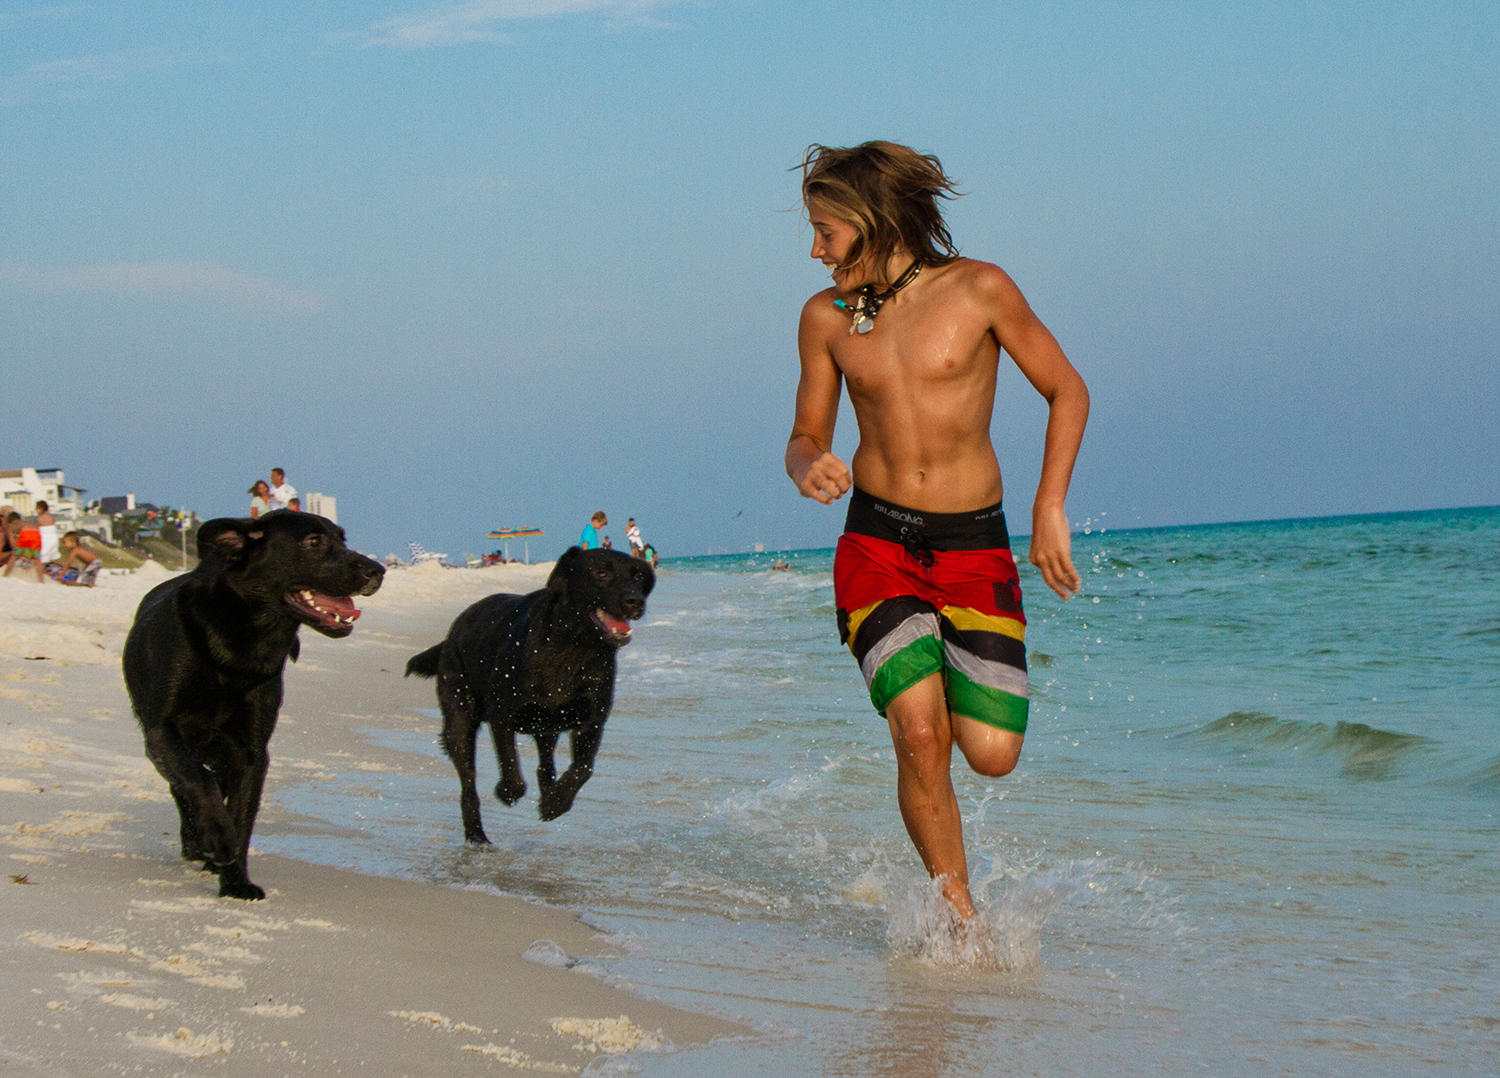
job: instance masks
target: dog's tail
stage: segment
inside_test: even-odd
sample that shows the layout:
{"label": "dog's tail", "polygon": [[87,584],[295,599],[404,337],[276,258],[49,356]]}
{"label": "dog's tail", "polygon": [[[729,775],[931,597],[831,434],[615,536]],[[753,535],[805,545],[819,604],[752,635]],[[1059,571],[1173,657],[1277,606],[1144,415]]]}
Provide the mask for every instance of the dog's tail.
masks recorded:
{"label": "dog's tail", "polygon": [[442,650],[444,644],[440,643],[412,657],[406,665],[405,677],[414,675],[425,678],[435,677],[439,671],[439,662]]}

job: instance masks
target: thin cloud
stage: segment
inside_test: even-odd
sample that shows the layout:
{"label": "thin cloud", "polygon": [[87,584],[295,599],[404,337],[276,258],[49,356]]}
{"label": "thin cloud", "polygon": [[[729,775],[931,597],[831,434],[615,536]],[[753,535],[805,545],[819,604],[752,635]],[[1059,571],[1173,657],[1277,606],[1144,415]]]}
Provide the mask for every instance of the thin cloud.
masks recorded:
{"label": "thin cloud", "polygon": [[0,265],[0,283],[40,291],[63,293],[106,293],[119,296],[153,298],[187,297],[225,302],[240,309],[296,314],[314,314],[326,309],[327,299],[319,292],[293,289],[272,280],[247,275],[213,263],[198,261],[154,261],[49,269],[43,269],[27,265]]}
{"label": "thin cloud", "polygon": [[84,9],[76,5],[56,5],[48,7],[36,8],[23,11],[0,12],[0,32],[18,26],[22,23],[33,20],[59,18],[79,13]]}
{"label": "thin cloud", "polygon": [[178,67],[230,63],[234,58],[220,54],[174,53],[154,47],[97,55],[87,55],[35,64],[7,79],[0,90],[0,104],[12,105],[33,97],[90,97],[100,85],[121,82],[136,74]]}
{"label": "thin cloud", "polygon": [[594,14],[604,17],[606,24],[617,24],[624,21],[654,23],[646,14],[674,0],[470,0],[395,16],[377,23],[364,34],[354,36],[360,47],[385,47],[411,49],[439,47],[505,40],[504,27],[510,23],[572,15]]}

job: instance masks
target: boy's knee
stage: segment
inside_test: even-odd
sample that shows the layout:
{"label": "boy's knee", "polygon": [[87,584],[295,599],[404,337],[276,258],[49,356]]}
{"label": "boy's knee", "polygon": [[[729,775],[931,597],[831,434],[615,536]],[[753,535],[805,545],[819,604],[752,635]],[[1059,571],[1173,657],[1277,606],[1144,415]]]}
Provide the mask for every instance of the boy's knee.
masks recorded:
{"label": "boy's knee", "polygon": [[986,725],[965,717],[956,716],[956,738],[970,768],[978,774],[988,777],[1002,777],[1010,773],[1017,766],[1024,742],[1024,735]]}
{"label": "boy's knee", "polygon": [[1019,762],[1019,746],[1013,751],[1009,750],[978,752],[973,754],[965,753],[966,760],[973,771],[987,777],[1002,777],[1012,772]]}
{"label": "boy's knee", "polygon": [[895,748],[898,753],[907,757],[912,763],[926,763],[938,758],[950,751],[948,739],[942,736],[934,724],[926,721],[910,721],[898,727],[893,727]]}

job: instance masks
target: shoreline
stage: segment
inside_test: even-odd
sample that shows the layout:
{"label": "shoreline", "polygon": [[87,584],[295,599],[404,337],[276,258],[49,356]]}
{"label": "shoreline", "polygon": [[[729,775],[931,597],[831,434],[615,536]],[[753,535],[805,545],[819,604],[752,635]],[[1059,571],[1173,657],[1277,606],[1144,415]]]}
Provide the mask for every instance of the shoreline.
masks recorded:
{"label": "shoreline", "polygon": [[[753,1032],[733,1022],[668,1006],[565,966],[578,957],[609,956],[614,943],[570,910],[487,891],[366,874],[257,851],[251,871],[269,897],[253,903],[217,898],[217,878],[178,858],[176,812],[163,782],[145,758],[119,670],[119,652],[137,601],[161,578],[113,578],[94,590],[5,585],[9,618],[0,638],[0,842],[6,865],[0,960],[7,1017],[0,1025],[0,1062],[8,1073],[50,1075],[117,1069],[173,1074],[199,1058],[236,1072],[307,1074],[310,1067],[367,1068],[370,1074],[422,1074],[438,1067],[495,1067],[534,1073],[580,1073],[597,1057],[686,1047]],[[365,614],[352,637],[339,642],[304,632],[302,661],[286,669],[286,694],[256,835],[334,829],[278,806],[277,791],[348,765],[355,775],[388,767],[354,730],[375,723],[411,727],[408,709],[433,706],[430,684],[399,677],[405,657],[439,638],[456,612],[485,593],[540,587],[549,565],[466,572],[412,569],[388,577],[395,587],[360,602]]]}

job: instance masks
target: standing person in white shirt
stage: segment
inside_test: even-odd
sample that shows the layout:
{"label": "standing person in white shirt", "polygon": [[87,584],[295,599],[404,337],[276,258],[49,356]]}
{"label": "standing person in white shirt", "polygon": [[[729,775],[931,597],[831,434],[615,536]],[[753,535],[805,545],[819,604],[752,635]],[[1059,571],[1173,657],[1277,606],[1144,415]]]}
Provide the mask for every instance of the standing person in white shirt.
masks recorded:
{"label": "standing person in white shirt", "polygon": [[632,557],[642,557],[644,546],[640,530],[634,519],[629,517],[627,524],[626,535]]}
{"label": "standing person in white shirt", "polygon": [[271,481],[268,502],[268,511],[280,510],[289,508],[291,500],[297,497],[298,491],[285,481],[285,474],[282,468],[272,468],[270,475]]}
{"label": "standing person in white shirt", "polygon": [[59,559],[59,539],[55,520],[46,501],[38,501],[36,505],[37,509],[37,523],[41,538],[40,563],[45,564]]}

